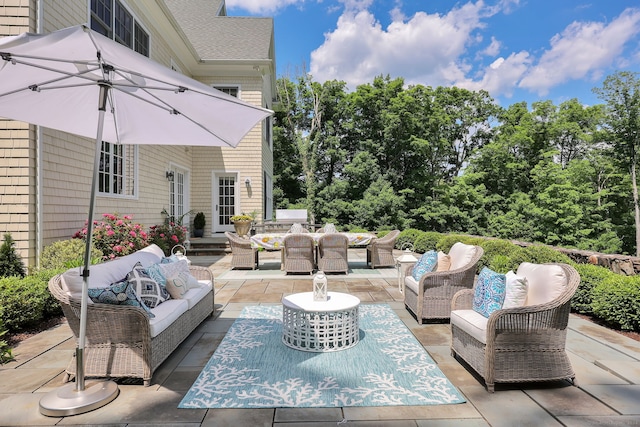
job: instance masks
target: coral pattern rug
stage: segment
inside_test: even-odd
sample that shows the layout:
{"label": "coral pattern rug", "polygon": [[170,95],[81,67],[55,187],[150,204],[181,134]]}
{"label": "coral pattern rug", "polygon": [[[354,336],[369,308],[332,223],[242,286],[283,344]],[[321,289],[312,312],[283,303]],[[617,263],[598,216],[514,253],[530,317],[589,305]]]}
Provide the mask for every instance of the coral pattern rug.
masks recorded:
{"label": "coral pattern rug", "polygon": [[246,408],[429,405],[464,403],[465,399],[443,374],[422,346],[387,304],[360,304],[360,342],[354,347],[346,350],[324,353],[305,352],[292,349],[282,344],[282,306],[246,306],[213,355],[181,402],[178,408]]}

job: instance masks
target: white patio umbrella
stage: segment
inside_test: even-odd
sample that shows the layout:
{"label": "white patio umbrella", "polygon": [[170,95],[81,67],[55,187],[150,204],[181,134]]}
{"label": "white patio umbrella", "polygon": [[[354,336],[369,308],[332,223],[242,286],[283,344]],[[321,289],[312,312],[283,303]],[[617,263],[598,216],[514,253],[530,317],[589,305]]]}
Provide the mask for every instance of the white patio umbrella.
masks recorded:
{"label": "white patio umbrella", "polygon": [[256,124],[270,115],[271,111],[248,104],[171,70],[83,26],[76,26],[44,35],[27,33],[0,39],[0,117],[23,121],[95,139],[95,155],[89,208],[87,238],[84,260],[83,284],[75,388],[72,383],[42,397],[39,408],[43,414],[53,416],[80,414],[104,405],[118,396],[118,386],[110,381],[97,382],[90,387],[85,387],[83,357],[85,341],[93,215],[100,163],[101,141],[124,144],[223,146],[235,147]]}

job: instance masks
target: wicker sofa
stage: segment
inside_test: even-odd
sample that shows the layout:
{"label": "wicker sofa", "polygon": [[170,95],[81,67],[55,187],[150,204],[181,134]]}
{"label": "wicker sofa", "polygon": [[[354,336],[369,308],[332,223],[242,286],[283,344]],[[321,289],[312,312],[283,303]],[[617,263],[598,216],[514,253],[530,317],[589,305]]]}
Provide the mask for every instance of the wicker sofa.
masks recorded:
{"label": "wicker sofa", "polygon": [[485,317],[473,309],[474,289],[461,290],[455,294],[452,301],[451,324],[452,343],[451,347],[452,355],[465,361],[485,382],[488,392],[494,392],[496,383],[513,383],[574,380],[575,374],[565,350],[568,320],[570,312],[570,301],[580,282],[579,274],[574,268],[566,264],[542,264],[522,263],[515,274],[519,278],[525,277],[527,283],[522,303],[508,308],[497,309]]}
{"label": "wicker sofa", "polygon": [[[190,334],[200,323],[213,313],[214,301],[213,276],[210,270],[204,267],[189,266],[190,275],[198,281],[181,299],[169,299],[150,310],[155,317],[151,318],[143,308],[126,305],[117,305],[88,302],[87,307],[86,343],[84,353],[85,377],[126,377],[141,378],[146,386],[150,385],[153,373]],[[115,260],[92,266],[90,270],[90,288],[104,288],[123,279],[139,261],[144,268],[159,262],[165,256],[158,246],[153,245]],[[49,290],[59,302],[76,339],[79,335],[80,324],[79,320],[82,280],[77,268],[55,276],[49,281]],[[66,369],[65,382],[76,373],[75,354]]]}

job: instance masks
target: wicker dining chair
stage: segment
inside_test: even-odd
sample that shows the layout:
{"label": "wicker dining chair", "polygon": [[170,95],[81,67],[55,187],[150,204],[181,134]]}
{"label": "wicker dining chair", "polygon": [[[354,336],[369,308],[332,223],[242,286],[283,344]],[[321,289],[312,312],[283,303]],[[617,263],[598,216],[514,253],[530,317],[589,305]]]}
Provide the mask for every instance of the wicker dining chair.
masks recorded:
{"label": "wicker dining chair", "polygon": [[538,270],[528,277],[528,287],[527,302],[532,294],[532,286],[536,283],[534,295],[540,295],[540,285],[546,286],[561,276],[561,285],[549,294],[549,298],[538,304],[496,310],[486,318],[473,310],[474,289],[461,290],[455,294],[452,300],[451,333],[452,337],[451,350],[453,356],[461,359],[484,379],[488,392],[494,392],[496,383],[516,383],[570,380],[575,384],[575,375],[565,349],[568,324],[572,297],[580,284],[580,276],[574,268],[566,264],[529,264]]}
{"label": "wicker dining chair", "polygon": [[457,241],[452,247],[448,254],[451,261],[451,269],[444,271],[434,271],[425,273],[416,281],[412,275],[412,268],[405,269],[404,286],[404,298],[405,306],[416,318],[417,322],[422,323],[426,320],[446,319],[450,318],[452,296],[460,290],[473,288],[478,263],[484,253],[483,247],[473,245],[467,245]]}
{"label": "wicker dining chair", "polygon": [[393,251],[397,237],[401,232],[398,230],[393,230],[381,238],[374,238],[367,247],[367,265],[370,264],[372,269],[385,266],[395,266],[396,261],[393,255]]}
{"label": "wicker dining chair", "polygon": [[335,233],[329,233],[320,237],[318,241],[318,270],[326,272],[341,272],[348,273],[348,239],[346,235]]}
{"label": "wicker dining chair", "polygon": [[250,241],[230,232],[225,232],[225,234],[228,239],[232,252],[231,268],[248,268],[255,269],[259,266],[258,249],[252,247]]}
{"label": "wicker dining chair", "polygon": [[292,233],[286,235],[283,240],[283,258],[284,266],[283,270],[287,273],[307,273],[312,274],[315,267],[315,243],[313,237],[308,233]]}

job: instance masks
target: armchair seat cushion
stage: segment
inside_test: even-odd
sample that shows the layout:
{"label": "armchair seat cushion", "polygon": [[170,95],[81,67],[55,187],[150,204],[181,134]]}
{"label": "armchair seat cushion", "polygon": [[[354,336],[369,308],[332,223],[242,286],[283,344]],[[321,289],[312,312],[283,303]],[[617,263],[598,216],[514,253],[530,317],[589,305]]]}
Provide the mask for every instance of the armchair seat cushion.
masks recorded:
{"label": "armchair seat cushion", "polygon": [[470,335],[475,339],[483,344],[486,344],[486,327],[487,329],[488,318],[474,310],[455,310],[451,312],[450,323],[456,326]]}
{"label": "armchair seat cushion", "polygon": [[404,283],[405,283],[405,287],[410,289],[413,293],[417,294],[418,292],[418,281],[416,281],[412,275],[406,275]]}

